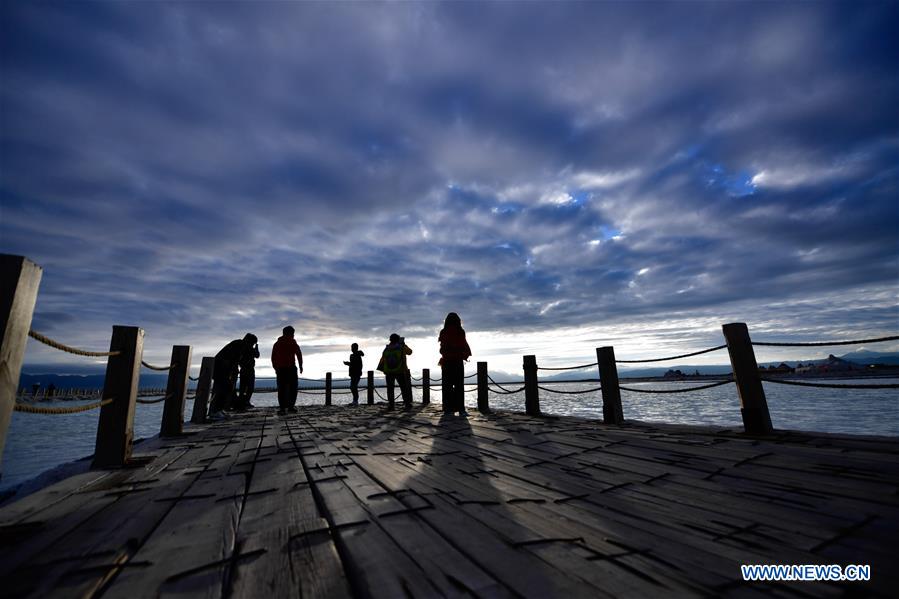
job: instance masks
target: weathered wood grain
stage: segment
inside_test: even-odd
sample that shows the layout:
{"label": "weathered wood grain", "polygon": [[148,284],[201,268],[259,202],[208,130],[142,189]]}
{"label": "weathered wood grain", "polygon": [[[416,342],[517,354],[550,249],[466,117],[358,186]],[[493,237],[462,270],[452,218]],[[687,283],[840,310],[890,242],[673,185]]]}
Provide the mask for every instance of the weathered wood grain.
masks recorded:
{"label": "weathered wood grain", "polygon": [[[767,596],[890,596],[899,583],[894,547],[899,520],[899,439],[784,433],[763,440],[725,429],[633,423],[613,427],[575,418],[537,418],[503,412],[464,418],[447,417],[427,405],[408,413],[386,412],[380,407],[315,406],[284,417],[261,408],[222,422],[189,428],[190,437],[150,442],[155,458],[140,468],[96,471],[77,475],[0,509],[0,580],[5,596],[190,597],[343,597],[522,596],[526,597]],[[867,583],[751,583],[742,581],[739,566],[745,563],[873,565],[873,580]]]}

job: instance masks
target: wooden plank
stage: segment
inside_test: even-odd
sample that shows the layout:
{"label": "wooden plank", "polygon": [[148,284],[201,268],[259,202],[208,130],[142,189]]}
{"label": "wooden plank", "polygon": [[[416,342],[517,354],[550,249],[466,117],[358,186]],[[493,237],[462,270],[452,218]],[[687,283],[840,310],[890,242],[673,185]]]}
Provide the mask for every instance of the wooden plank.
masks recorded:
{"label": "wooden plank", "polygon": [[286,426],[282,422],[272,419],[265,423],[264,436],[258,452],[238,530],[238,544],[245,553],[264,552],[256,558],[238,565],[231,580],[231,595],[236,597],[275,596],[287,589],[300,596],[319,597],[347,597],[351,591],[327,521],[317,507],[297,450]]}
{"label": "wooden plank", "polygon": [[[52,538],[33,537],[27,546],[19,546],[17,558],[9,561],[20,567],[10,577],[18,582],[21,593],[37,597],[48,596],[70,596],[96,589],[108,577],[118,571],[118,567],[129,562],[136,548],[171,508],[171,499],[184,495],[204,469],[200,468],[190,473],[190,467],[201,462],[204,456],[216,455],[222,451],[222,446],[209,445],[193,452],[173,450],[167,459],[159,460],[156,467],[136,469],[116,484],[116,479],[109,477],[81,493],[91,500],[82,510],[70,513],[65,519],[76,523],[68,528],[56,525],[47,529]],[[28,567],[23,567],[19,558],[31,555]],[[188,460],[181,460],[188,453],[192,457]],[[60,529],[66,534],[57,536]]]}
{"label": "wooden plank", "polygon": [[[0,563],[17,581],[5,590],[29,596],[116,595],[258,596],[288,593],[312,596],[432,596],[443,595],[598,596],[833,596],[857,587],[818,583],[745,583],[738,577],[741,563],[872,563],[876,575],[863,592],[886,597],[899,581],[890,549],[899,530],[899,507],[892,456],[899,444],[880,439],[861,442],[832,436],[778,435],[774,441],[745,439],[719,429],[635,424],[607,427],[576,418],[533,418],[506,413],[447,420],[430,408],[402,415],[362,406],[352,410],[305,407],[300,415],[280,418],[263,409],[200,429],[187,441],[156,441],[157,460],[136,472],[116,471],[94,479],[75,479],[0,515],[0,521],[23,525],[8,536],[27,543],[22,569]],[[181,501],[156,501],[164,490],[178,490]],[[47,531],[27,527],[49,517]],[[9,564],[19,558],[8,542]]]}
{"label": "wooden plank", "polygon": [[175,504],[131,557],[131,562],[152,564],[147,568],[125,568],[104,588],[103,597],[131,597],[136,594],[156,596],[189,594],[193,597],[218,597],[222,595],[227,574],[235,563],[242,559],[236,544],[236,532],[246,489],[245,454],[258,448],[261,440],[259,417],[229,421],[228,432],[236,433],[240,441],[225,446],[215,460],[206,459],[206,466],[187,493],[175,498]]}
{"label": "wooden plank", "polygon": [[[325,455],[316,455],[306,466],[321,467],[325,465],[339,478],[332,478],[328,483],[329,493],[323,497],[330,513],[334,513],[332,498],[338,493],[344,497],[337,505],[340,511],[350,511],[354,522],[367,522],[361,536],[384,536],[383,542],[389,541],[405,558],[399,568],[391,576],[395,584],[402,581],[403,586],[421,583],[408,579],[410,564],[414,564],[421,577],[431,588],[429,593],[457,594],[461,588],[476,595],[483,594],[493,595],[502,594],[502,589],[474,563],[470,562],[451,545],[421,523],[391,491],[373,480],[351,460],[334,462],[327,454],[342,455],[338,448],[316,435],[314,431],[308,431],[306,437],[314,442]],[[355,563],[366,546],[357,542],[358,537],[354,534],[344,537],[344,542]],[[371,588],[383,588],[380,583],[375,586],[368,568],[361,568],[362,572],[352,571],[354,576],[363,576],[356,585]],[[389,574],[394,562],[392,557],[382,564],[373,566],[376,570]],[[367,562],[377,556],[367,556]],[[415,508],[428,507],[425,503]]]}

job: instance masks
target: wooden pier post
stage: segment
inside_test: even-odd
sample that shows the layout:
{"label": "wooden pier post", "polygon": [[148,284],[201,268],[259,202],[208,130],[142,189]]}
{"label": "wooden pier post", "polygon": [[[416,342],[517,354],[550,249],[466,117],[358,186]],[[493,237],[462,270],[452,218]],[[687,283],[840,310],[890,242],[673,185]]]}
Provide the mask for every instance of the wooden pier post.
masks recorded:
{"label": "wooden pier post", "polygon": [[597,361],[601,386],[601,393],[603,401],[603,421],[607,424],[622,424],[624,420],[616,362],[613,346],[596,348]]}
{"label": "wooden pier post", "polygon": [[214,367],[215,357],[204,357],[201,362],[201,366],[198,378],[191,419],[191,423],[198,424],[204,423],[206,419],[207,406],[211,389],[211,384]]}
{"label": "wooden pier post", "polygon": [[540,416],[537,368],[536,357],[533,355],[525,355],[523,359],[523,364],[525,387],[525,406],[527,414],[533,416]]}
{"label": "wooden pier post", "polygon": [[166,390],[160,435],[161,437],[183,435],[184,407],[187,390],[191,356],[191,346],[181,345],[174,345],[172,352]]}
{"label": "wooden pier post", "polygon": [[121,467],[125,465],[131,456],[133,436],[133,421],[137,394],[143,347],[144,331],[138,327],[115,325],[113,329],[109,352],[120,352],[108,359],[102,399],[113,399],[112,403],[102,406],[98,424],[93,468]]}
{"label": "wooden pier post", "polygon": [[0,254],[0,362],[3,366],[0,370],[0,461],[2,457],[7,432],[15,402],[28,334],[31,327],[32,317],[42,273],[41,267],[22,256]]}
{"label": "wooden pier post", "polygon": [[427,406],[430,402],[430,370],[426,368],[422,370],[422,404]]}
{"label": "wooden pier post", "polygon": [[332,406],[332,375],[331,371],[326,373],[325,390],[325,406]]}
{"label": "wooden pier post", "polygon": [[722,326],[741,404],[741,410],[745,433],[760,435],[772,434],[773,428],[769,411],[747,325],[743,323],[729,323]]}
{"label": "wooden pier post", "polygon": [[488,373],[487,362],[478,361],[477,364],[477,392],[478,410],[482,413],[490,413],[488,393]]}
{"label": "wooden pier post", "polygon": [[367,373],[367,405],[374,405],[374,372],[370,370]]}

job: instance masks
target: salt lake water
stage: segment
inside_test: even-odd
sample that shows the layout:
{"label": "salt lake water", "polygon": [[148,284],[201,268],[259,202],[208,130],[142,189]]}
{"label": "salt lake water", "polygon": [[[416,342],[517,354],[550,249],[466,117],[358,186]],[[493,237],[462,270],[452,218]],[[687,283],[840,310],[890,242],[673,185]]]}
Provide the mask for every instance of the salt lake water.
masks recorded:
{"label": "salt lake water", "polygon": [[[899,392],[894,389],[873,389],[869,390],[810,388],[764,383],[773,425],[778,429],[857,434],[899,436]],[[13,412],[3,458],[0,490],[15,486],[55,466],[90,456],[94,449],[99,410],[67,415],[45,415]],[[727,385],[681,394],[652,395],[621,391],[625,418],[629,420],[729,427],[739,427],[742,423],[735,385]],[[599,392],[577,395],[562,395],[540,390],[540,402],[543,413],[602,419],[602,405]],[[158,433],[163,409],[162,403],[154,404],[138,404],[134,424],[135,439],[151,437]],[[507,395],[490,394],[491,408],[517,411],[524,411],[524,392]],[[702,381],[622,383],[630,387],[645,389],[673,389],[700,386]],[[298,406],[320,404],[325,400],[320,391],[299,394]],[[275,393],[257,393],[252,400],[256,406],[278,406]],[[848,380],[826,379],[825,383],[899,383],[899,378]],[[562,385],[551,385],[553,389],[572,391],[594,388],[598,383],[569,383]],[[466,404],[472,410],[477,406],[475,388],[472,384],[466,396]],[[333,405],[349,404],[350,396],[336,389]],[[440,403],[440,389],[431,389],[431,403]],[[56,401],[40,405],[78,405],[73,402]],[[414,388],[414,401],[421,402],[421,388]],[[193,404],[189,400],[184,413],[189,418]],[[365,403],[366,391],[360,388],[360,401]],[[507,388],[516,389],[519,385],[503,384]],[[387,395],[384,389],[378,389],[381,396]]]}

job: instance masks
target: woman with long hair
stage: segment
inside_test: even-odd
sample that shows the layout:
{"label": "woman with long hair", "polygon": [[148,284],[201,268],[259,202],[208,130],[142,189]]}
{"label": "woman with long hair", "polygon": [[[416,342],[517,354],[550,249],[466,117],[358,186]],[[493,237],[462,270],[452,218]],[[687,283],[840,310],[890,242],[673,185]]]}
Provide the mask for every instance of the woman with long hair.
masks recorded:
{"label": "woman with long hair", "polygon": [[441,358],[439,364],[442,369],[442,401],[444,414],[452,414],[458,411],[461,416],[468,416],[464,404],[464,362],[473,354],[467,342],[461,319],[457,313],[451,312],[447,315],[443,328],[440,332],[438,340],[440,345]]}

